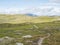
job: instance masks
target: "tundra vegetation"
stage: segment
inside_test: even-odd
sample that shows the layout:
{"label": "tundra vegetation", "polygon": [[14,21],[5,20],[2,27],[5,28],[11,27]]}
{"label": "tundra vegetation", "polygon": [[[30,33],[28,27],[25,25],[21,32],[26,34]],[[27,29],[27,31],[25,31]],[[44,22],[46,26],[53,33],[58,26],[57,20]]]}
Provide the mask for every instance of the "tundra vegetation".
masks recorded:
{"label": "tundra vegetation", "polygon": [[[38,17],[38,18],[35,18],[37,22],[38,21],[39,23],[34,23],[34,22],[17,23],[17,24],[16,23],[13,24],[13,23],[3,23],[2,22],[0,23],[0,45],[17,45],[20,44],[20,45],[60,45],[60,20],[56,20],[56,19],[54,21],[51,21],[52,20],[57,17],[51,17],[47,19],[44,19],[44,20],[49,20],[48,22],[42,22],[41,24],[40,21],[38,19],[40,19],[41,20],[42,18]],[[0,21],[5,21],[6,20],[6,17],[5,20],[1,16]],[[18,20],[17,22],[19,22]],[[8,17],[9,18],[9,17]],[[44,17],[45,18],[45,17]],[[50,18],[51,18],[51,19]],[[50,21],[51,21],[51,22]]]}

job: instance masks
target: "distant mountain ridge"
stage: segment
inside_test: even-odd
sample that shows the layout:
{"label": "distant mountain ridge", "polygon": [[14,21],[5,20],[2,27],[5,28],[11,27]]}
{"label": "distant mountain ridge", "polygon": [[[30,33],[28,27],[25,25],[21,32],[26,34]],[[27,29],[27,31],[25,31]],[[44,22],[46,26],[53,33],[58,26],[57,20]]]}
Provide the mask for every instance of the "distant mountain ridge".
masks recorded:
{"label": "distant mountain ridge", "polygon": [[28,13],[24,15],[31,16],[38,16],[36,15],[31,13]]}

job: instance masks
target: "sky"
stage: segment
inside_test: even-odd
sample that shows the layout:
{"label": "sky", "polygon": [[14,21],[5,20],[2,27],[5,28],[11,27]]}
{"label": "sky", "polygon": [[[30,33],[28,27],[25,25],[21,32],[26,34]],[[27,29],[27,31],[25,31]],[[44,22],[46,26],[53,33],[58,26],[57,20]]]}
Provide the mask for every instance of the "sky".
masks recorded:
{"label": "sky", "polygon": [[39,15],[45,15],[43,16],[48,15],[60,15],[60,0],[0,0],[0,14],[22,14],[31,13],[37,15],[41,16]]}

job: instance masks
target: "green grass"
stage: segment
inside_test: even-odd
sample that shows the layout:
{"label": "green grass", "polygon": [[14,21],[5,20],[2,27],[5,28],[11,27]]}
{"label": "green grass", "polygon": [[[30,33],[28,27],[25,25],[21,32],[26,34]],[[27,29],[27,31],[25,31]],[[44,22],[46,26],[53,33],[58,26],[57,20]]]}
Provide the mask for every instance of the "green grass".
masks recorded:
{"label": "green grass", "polygon": [[[41,23],[34,23],[26,24],[28,23],[16,24],[6,24],[8,23],[4,24],[0,24],[0,37],[9,36],[9,37],[16,38],[17,43],[18,42],[22,42],[26,45],[30,44],[25,42],[26,40],[30,40],[34,41],[38,39],[39,37],[43,37],[47,35],[47,33],[50,33],[52,35],[50,37],[44,40],[43,45],[57,45],[58,44],[59,45],[60,43],[60,21],[53,21],[55,22],[51,22]],[[34,37],[27,39],[25,39],[21,37],[25,35],[32,35]],[[38,26],[38,29],[33,26],[34,25]],[[33,44],[31,43],[30,43],[31,45]],[[31,30],[31,28],[32,28],[32,29]],[[19,34],[20,33],[22,34]],[[20,38],[20,39],[19,40],[19,38]]]}
{"label": "green grass", "polygon": [[[52,35],[48,38],[47,38],[43,41],[43,45],[59,45],[60,43],[60,20],[57,19],[59,19],[58,15],[57,17],[53,17],[45,16],[35,17],[23,15],[18,15],[20,14],[16,15],[18,14],[14,15],[8,15],[2,14],[4,15],[0,15],[0,38],[7,36],[12,37],[10,38],[15,38],[16,43],[17,42],[21,42],[25,44],[23,45],[32,45],[32,43],[27,43],[26,40],[30,40],[35,41],[39,39],[39,37],[43,37],[47,36],[47,33],[50,33]],[[25,38],[27,39],[21,37],[26,35],[32,35],[32,38]],[[11,42],[11,43],[7,45],[15,45],[15,44]],[[39,28],[37,28],[32,25],[35,25]],[[2,45],[1,43],[0,45]],[[5,43],[4,45],[6,45]],[[14,41],[13,40],[13,42],[14,42]]]}
{"label": "green grass", "polygon": [[53,16],[55,17],[43,16],[36,17],[30,16],[19,14],[10,15],[8,14],[0,14],[0,23],[7,23],[16,24],[29,22],[34,23],[38,23],[47,22],[51,22],[56,20],[60,18],[60,17],[56,16],[57,17]]}

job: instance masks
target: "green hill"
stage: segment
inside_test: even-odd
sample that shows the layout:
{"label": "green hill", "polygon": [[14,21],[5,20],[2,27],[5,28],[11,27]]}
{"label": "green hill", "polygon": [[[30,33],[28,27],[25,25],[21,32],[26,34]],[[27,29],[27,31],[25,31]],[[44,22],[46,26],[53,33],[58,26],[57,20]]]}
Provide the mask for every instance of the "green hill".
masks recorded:
{"label": "green hill", "polygon": [[29,16],[23,15],[0,15],[0,23],[14,23],[12,24],[17,23],[23,23],[28,22],[32,19],[34,18]]}
{"label": "green hill", "polygon": [[[53,21],[53,22],[39,23],[34,23],[26,24],[28,23],[15,24],[7,24],[9,23],[0,24],[0,45],[15,45],[17,43],[15,42],[23,43],[24,45],[39,45],[37,44],[40,38],[42,38],[46,37],[49,32],[50,36],[49,37],[44,39],[42,45],[60,45],[60,21]],[[31,35],[33,37],[29,38],[23,38],[24,36],[28,36],[26,35]],[[14,39],[15,40],[10,40],[10,39]],[[28,42],[31,41],[33,42]],[[2,42],[1,40],[2,38]],[[37,29],[37,27],[38,27],[38,28]],[[35,43],[36,44],[34,44],[34,43]]]}
{"label": "green hill", "polygon": [[0,14],[0,23],[10,23],[14,24],[23,23],[30,22],[35,23],[48,22],[54,21],[58,19],[59,19],[59,17],[55,17],[43,16],[36,17],[25,15],[17,14],[13,15],[9,15],[8,13],[8,15],[4,14]]}
{"label": "green hill", "polygon": [[[42,43],[42,44],[43,45],[60,45],[60,17],[56,16],[44,16],[36,17],[24,15],[16,15],[18,14],[14,15],[9,15],[3,14],[5,15],[0,15],[0,45],[16,45],[16,43],[23,43],[25,45],[39,45],[37,44],[42,42],[39,42],[39,40],[42,40],[40,39],[45,38]],[[27,23],[27,22],[31,22],[32,23]],[[50,34],[50,36],[47,35]],[[25,37],[28,36],[28,38]],[[2,24],[1,25],[1,23],[2,23]],[[47,37],[47,38],[46,39],[46,37]]]}

